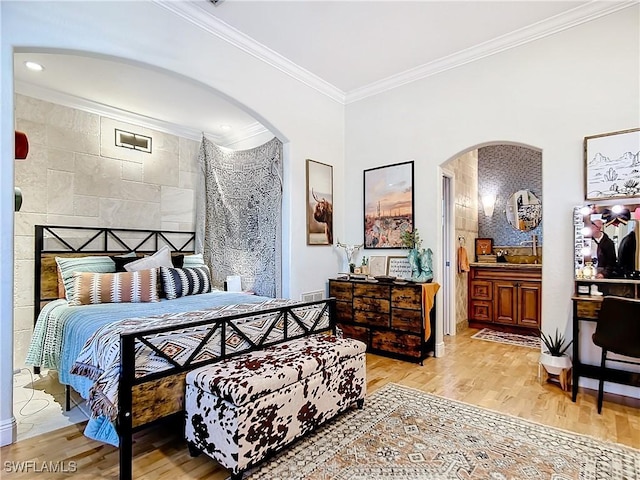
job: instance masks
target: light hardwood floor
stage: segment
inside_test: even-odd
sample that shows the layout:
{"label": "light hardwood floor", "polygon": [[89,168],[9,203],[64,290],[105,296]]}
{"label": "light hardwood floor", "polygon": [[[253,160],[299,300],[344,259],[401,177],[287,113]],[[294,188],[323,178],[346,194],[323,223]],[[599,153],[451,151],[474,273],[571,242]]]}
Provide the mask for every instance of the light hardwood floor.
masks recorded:
{"label": "light hardwood floor", "polygon": [[[454,337],[445,337],[446,356],[442,358],[428,358],[422,366],[373,355],[367,357],[368,392],[373,392],[390,381],[438,395],[607,441],[620,443],[640,449],[640,402],[636,399],[606,395],[602,415],[597,415],[595,391],[580,391],[576,403],[571,402],[570,393],[553,384],[540,384],[537,377],[539,352],[534,349],[494,343],[470,338],[476,330],[469,329]],[[0,449],[2,463],[1,478],[71,478],[75,479],[118,478],[118,449],[88,439],[81,434],[85,424],[79,424],[26,440]],[[179,425],[163,425],[141,431],[135,436],[134,455],[134,479],[203,479],[222,480],[228,476],[227,471],[205,455],[191,458],[181,437]],[[8,471],[6,462],[22,462],[33,460],[38,465],[47,461],[60,462],[68,469],[72,461],[77,466],[74,472],[33,476],[33,471],[21,474]]]}

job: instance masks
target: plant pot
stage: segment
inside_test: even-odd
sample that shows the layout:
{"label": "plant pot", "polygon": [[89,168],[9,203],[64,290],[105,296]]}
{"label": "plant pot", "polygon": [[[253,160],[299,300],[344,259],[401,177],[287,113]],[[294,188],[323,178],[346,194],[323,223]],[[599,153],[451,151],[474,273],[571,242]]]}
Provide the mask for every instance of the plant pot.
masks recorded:
{"label": "plant pot", "polygon": [[548,373],[554,375],[559,375],[562,371],[566,369],[571,368],[572,364],[570,357],[566,354],[561,356],[553,356],[548,353],[544,352],[540,354],[540,362]]}

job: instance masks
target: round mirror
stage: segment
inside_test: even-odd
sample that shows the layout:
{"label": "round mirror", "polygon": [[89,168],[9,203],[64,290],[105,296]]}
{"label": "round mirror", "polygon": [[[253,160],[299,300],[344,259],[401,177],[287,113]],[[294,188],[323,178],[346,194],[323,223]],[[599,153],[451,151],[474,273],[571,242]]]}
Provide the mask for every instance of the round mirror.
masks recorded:
{"label": "round mirror", "polygon": [[516,229],[522,231],[529,231],[535,229],[541,221],[542,217],[542,209],[540,200],[529,190],[518,190],[509,197],[506,206],[506,216],[509,223]]}

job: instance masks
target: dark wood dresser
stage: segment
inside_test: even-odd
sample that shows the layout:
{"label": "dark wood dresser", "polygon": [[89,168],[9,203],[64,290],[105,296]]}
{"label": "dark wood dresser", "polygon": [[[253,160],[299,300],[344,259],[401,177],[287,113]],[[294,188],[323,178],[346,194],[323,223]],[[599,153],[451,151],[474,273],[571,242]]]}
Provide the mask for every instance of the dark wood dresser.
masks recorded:
{"label": "dark wood dresser", "polygon": [[[346,337],[354,338],[366,342],[369,352],[415,362],[422,362],[435,348],[435,293],[439,285],[432,284],[398,283],[374,283],[370,281],[356,280],[329,279],[329,297],[336,297],[337,322]],[[433,305],[429,312],[425,314],[425,305]]]}

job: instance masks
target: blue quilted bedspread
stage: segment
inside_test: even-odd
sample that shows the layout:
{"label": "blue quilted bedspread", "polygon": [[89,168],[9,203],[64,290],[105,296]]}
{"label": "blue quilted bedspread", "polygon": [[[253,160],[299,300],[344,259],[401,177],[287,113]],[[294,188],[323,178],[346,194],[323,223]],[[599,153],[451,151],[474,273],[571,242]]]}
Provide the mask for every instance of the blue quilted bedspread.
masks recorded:
{"label": "blue quilted bedspread", "polygon": [[[69,306],[67,300],[56,300],[46,305],[39,315],[27,356],[26,364],[58,370],[59,381],[63,384],[72,386],[84,399],[89,398],[89,390],[94,383],[91,379],[69,373],[76,359],[88,340],[96,330],[107,324],[135,317],[141,317],[200,310],[225,305],[263,302],[269,298],[239,293],[215,291],[210,293],[148,303],[127,303]],[[119,440],[112,422],[105,416],[90,419],[84,432],[88,437],[117,446]]]}

